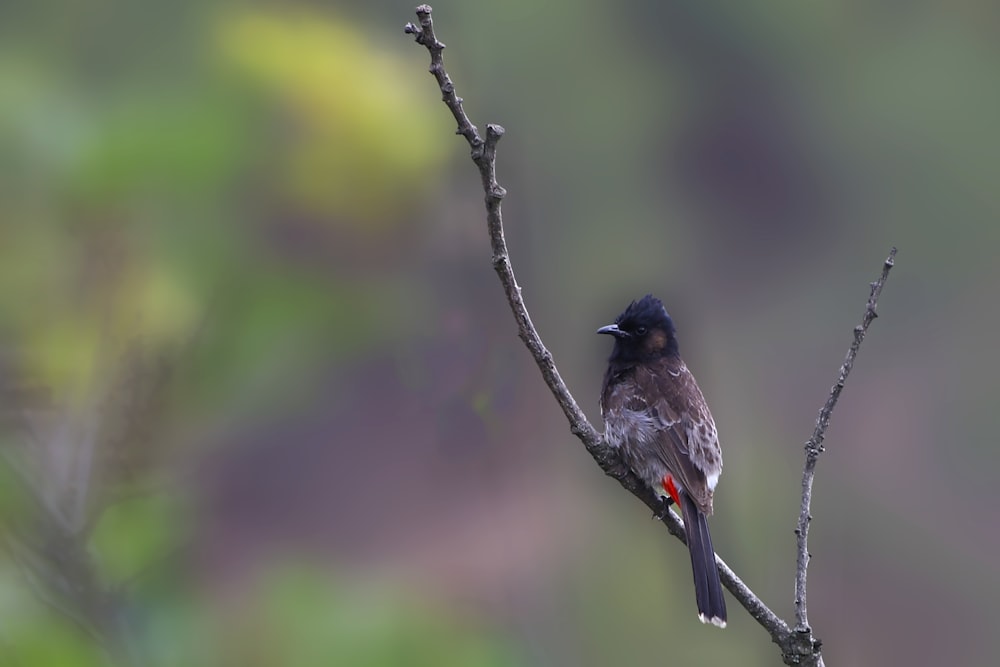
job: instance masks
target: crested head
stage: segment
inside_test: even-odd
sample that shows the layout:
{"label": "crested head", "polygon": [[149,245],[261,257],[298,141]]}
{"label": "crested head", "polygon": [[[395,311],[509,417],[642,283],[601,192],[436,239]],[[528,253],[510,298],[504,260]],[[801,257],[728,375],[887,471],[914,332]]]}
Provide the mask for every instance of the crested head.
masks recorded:
{"label": "crested head", "polygon": [[641,328],[651,329],[658,327],[669,332],[674,333],[674,326],[671,318],[660,300],[649,293],[640,299],[632,301],[625,311],[616,318],[615,322],[621,329],[632,331]]}
{"label": "crested head", "polygon": [[597,332],[612,335],[616,338],[611,360],[612,362],[627,363],[653,358],[678,354],[678,346],[673,322],[660,300],[649,294],[640,299],[633,301],[616,319],[614,324],[600,328]]}

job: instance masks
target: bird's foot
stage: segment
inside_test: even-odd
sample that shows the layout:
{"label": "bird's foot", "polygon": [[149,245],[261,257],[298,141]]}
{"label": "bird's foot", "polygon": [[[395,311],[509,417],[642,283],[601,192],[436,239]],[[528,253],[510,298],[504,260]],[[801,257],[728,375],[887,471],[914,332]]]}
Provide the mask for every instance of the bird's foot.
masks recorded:
{"label": "bird's foot", "polygon": [[673,503],[672,499],[668,497],[661,497],[662,506],[659,512],[655,513],[652,518],[655,520],[662,521],[666,517],[670,507]]}

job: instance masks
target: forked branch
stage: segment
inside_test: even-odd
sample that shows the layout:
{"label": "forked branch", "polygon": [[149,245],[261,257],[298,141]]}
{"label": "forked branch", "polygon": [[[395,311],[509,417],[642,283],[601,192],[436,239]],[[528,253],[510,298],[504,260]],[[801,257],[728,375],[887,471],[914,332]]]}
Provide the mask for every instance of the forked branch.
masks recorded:
{"label": "forked branch", "polygon": [[[512,269],[503,229],[501,204],[506,192],[496,179],[496,148],[505,130],[499,125],[487,124],[485,140],[468,117],[442,62],[445,45],[435,35],[430,6],[421,4],[416,10],[418,24],[407,23],[404,30],[429,51],[431,60],[429,71],[436,79],[444,102],[457,122],[457,133],[465,138],[471,149],[471,158],[479,170],[485,195],[487,226],[493,256],[492,260],[517,325],[519,336],[531,354],[547,385],[569,421],[571,432],[578,437],[602,470],[662,517],[668,531],[681,541],[685,540],[683,524],[673,511],[662,512],[661,502],[635,474],[622,463],[616,451],[606,444],[601,434],[591,425],[564,383],[549,352],[532,324]],[[753,593],[722,559],[716,556],[722,582],[732,595],[768,633],[781,650],[784,663],[791,665],[822,665],[819,642],[805,623],[805,575],[802,563],[796,578],[796,606],[798,623],[794,631]],[[867,328],[874,316],[878,296],[885,281],[895,253],[893,248],[880,280],[874,283],[864,321],[855,331],[855,340],[830,399],[824,407],[817,430],[810,442],[816,454],[807,460],[806,473],[810,490],[815,462],[830,415]],[[803,511],[808,518],[809,503],[804,477],[803,486]],[[804,551],[806,531],[798,529],[800,554]],[[801,578],[802,618],[798,614],[799,584]]]}

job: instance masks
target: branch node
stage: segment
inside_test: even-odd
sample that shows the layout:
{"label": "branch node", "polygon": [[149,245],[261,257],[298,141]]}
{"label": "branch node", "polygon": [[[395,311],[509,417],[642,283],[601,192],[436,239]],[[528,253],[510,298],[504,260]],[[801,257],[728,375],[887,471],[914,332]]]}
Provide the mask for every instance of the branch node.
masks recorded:
{"label": "branch node", "polygon": [[495,144],[505,133],[505,129],[503,126],[496,124],[487,124],[487,141],[491,141]]}

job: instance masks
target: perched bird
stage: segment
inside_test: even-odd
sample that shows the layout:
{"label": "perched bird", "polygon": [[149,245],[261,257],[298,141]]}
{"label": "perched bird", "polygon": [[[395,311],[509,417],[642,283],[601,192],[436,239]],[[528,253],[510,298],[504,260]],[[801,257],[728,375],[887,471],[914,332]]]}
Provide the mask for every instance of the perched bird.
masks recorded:
{"label": "perched bird", "polygon": [[724,598],[707,521],[713,510],[713,493],[722,470],[722,461],[715,423],[696,380],[680,357],[673,322],[660,300],[648,295],[632,303],[612,324],[599,329],[596,333],[614,336],[614,346],[603,382],[601,404],[606,443],[619,450],[623,460],[668,506],[672,499],[681,510],[686,529],[700,621],[725,628],[727,617]]}

